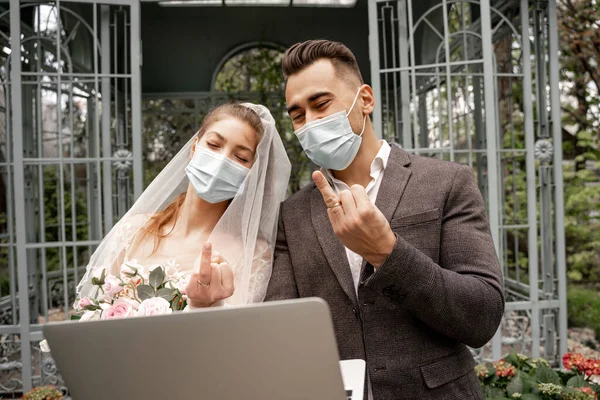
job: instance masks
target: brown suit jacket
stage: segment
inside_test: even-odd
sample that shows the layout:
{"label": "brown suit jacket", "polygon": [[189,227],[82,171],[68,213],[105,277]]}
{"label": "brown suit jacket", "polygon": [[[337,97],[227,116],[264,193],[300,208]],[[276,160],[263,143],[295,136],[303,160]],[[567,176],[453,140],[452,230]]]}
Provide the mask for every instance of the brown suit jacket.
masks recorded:
{"label": "brown suit jacket", "polygon": [[504,301],[500,268],[491,237],[484,204],[470,168],[463,165],[411,155],[393,145],[375,204],[386,217],[397,237],[396,245],[384,264],[370,276],[366,272],[371,266],[363,265],[363,280],[359,285],[357,298],[344,247],[333,231],[322,196],[314,184],[306,187],[282,203],[273,271],[265,300],[274,300],[316,296],[326,300],[331,309],[341,359],[365,358],[375,399],[445,400],[450,399],[483,399],[470,352],[466,346],[481,347],[491,339],[498,327],[504,311]]}

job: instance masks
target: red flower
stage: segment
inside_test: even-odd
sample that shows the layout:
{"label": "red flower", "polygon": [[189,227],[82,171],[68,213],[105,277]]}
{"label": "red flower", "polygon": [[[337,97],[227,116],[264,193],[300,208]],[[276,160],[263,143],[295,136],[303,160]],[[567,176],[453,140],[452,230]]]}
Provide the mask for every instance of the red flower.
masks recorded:
{"label": "red flower", "polygon": [[565,353],[563,357],[563,363],[565,368],[569,370],[573,370],[573,369],[581,371],[586,368],[582,368],[584,363],[587,361],[581,354],[577,353]]}
{"label": "red flower", "polygon": [[581,392],[586,393],[595,397],[592,397],[596,400],[598,399],[598,397],[596,393],[589,387],[583,387],[578,389]]}
{"label": "red flower", "polygon": [[512,377],[516,375],[516,368],[511,364],[506,362],[502,359],[495,363],[494,366],[496,371],[496,375],[499,377]]}
{"label": "red flower", "polygon": [[596,359],[588,359],[584,358],[581,354],[577,353],[566,353],[563,357],[563,364],[566,369],[571,370],[582,372],[589,376],[594,375],[600,374],[600,360]]}

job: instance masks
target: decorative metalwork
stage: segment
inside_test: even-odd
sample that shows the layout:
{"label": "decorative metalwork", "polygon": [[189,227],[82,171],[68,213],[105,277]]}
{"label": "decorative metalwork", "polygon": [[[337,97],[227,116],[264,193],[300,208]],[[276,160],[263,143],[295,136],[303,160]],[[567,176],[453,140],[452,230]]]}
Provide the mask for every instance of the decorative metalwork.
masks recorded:
{"label": "decorative metalwork", "polygon": [[[76,285],[92,253],[102,237],[124,213],[127,205],[141,193],[142,185],[140,124],[141,120],[139,14],[139,2],[125,0],[30,3],[11,0],[8,8],[0,9],[0,23],[11,30],[0,31],[0,44],[5,49],[0,54],[0,120],[7,123],[0,130],[0,178],[7,195],[0,203],[7,209],[0,209],[0,318],[0,397],[14,397],[34,386],[49,383],[64,386],[53,360],[39,351],[40,331],[31,325],[69,318]],[[121,198],[125,198],[124,208],[120,204]]]}
{"label": "decorative metalwork", "polygon": [[534,154],[536,159],[545,164],[551,163],[553,158],[553,146],[551,141],[547,139],[540,139],[536,141],[534,149]]}
{"label": "decorative metalwork", "polygon": [[126,149],[121,149],[114,152],[113,158],[121,160],[113,161],[113,166],[117,171],[122,172],[126,172],[130,170],[133,165],[132,156],[132,152]]}
{"label": "decorative metalwork", "polygon": [[[370,0],[369,4],[370,54],[372,65],[372,85],[379,101],[373,120],[380,135],[415,153],[463,163],[473,167],[489,212],[494,241],[504,269],[507,310],[500,334],[488,346],[472,350],[479,360],[496,359],[511,348],[557,360],[566,347],[565,271],[561,157],[551,146],[561,147],[558,99],[556,4],[552,1],[443,0],[431,3],[408,0]],[[139,2],[120,0],[120,6],[104,2],[27,3],[11,0],[9,10],[0,12],[0,22],[12,31],[0,31],[0,43],[6,50],[0,53],[0,119],[7,125],[0,133],[0,175],[6,185],[6,210],[0,210],[0,284],[0,396],[13,396],[38,384],[63,382],[50,355],[41,354],[31,325],[69,317],[74,288],[90,255],[105,233],[142,191],[139,54]],[[230,98],[227,94],[204,93],[191,96],[193,106],[184,110],[195,123],[212,105]],[[183,103],[173,102],[168,109],[147,112],[176,112]],[[34,15],[26,22],[21,14]],[[248,93],[247,100],[261,100]]]}
{"label": "decorative metalwork", "polygon": [[411,0],[376,0],[369,3],[371,81],[380,106],[374,113],[374,126],[381,137],[399,143],[410,152],[467,164],[474,169],[476,180],[486,202],[494,242],[503,267],[508,309],[499,334],[484,348],[472,350],[479,359],[498,359],[510,348],[515,347],[536,357],[544,355],[557,365],[560,361],[560,354],[566,351],[566,288],[562,193],[562,176],[560,155],[553,151],[553,143],[560,149],[560,108],[558,102],[556,3],[522,0],[511,2],[491,0],[444,0],[428,3]]}

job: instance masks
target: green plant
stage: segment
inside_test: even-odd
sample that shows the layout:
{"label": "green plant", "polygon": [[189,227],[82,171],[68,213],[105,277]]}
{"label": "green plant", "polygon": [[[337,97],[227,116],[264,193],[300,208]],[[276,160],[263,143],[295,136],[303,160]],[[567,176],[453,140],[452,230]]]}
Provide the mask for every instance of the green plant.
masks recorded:
{"label": "green plant", "polygon": [[594,330],[597,338],[600,338],[600,294],[595,290],[588,289],[573,285],[568,288],[568,296],[567,300],[568,310],[569,325],[577,327],[588,327]]}
{"label": "green plant", "polygon": [[540,358],[532,359],[524,355],[516,353],[512,353],[495,363],[482,364],[475,367],[476,374],[479,378],[486,400],[518,399],[527,400],[597,400],[600,387],[589,380],[589,376],[600,371],[600,360],[586,359],[580,355],[567,353],[562,359],[566,369],[558,371],[551,368],[546,360]]}

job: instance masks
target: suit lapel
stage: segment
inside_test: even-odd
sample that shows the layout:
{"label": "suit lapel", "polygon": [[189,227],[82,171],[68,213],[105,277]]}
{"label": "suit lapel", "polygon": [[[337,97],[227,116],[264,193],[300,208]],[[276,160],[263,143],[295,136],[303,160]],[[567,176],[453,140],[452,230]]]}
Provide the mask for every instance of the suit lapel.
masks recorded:
{"label": "suit lapel", "polygon": [[[315,186],[311,195],[311,216],[314,229],[324,254],[339,283],[352,302],[357,306],[357,300],[351,271],[343,244],[335,234],[328,216],[327,208],[319,191]],[[403,193],[412,173],[406,166],[410,164],[410,159],[407,153],[396,146],[392,144],[389,158],[379,190],[375,204],[384,215],[389,222],[398,206]],[[361,277],[363,276],[366,262],[363,261]]]}
{"label": "suit lapel", "polygon": [[311,215],[313,226],[322,249],[329,264],[342,288],[355,305],[357,305],[354,283],[347,257],[344,245],[335,234],[328,216],[326,205],[319,190],[315,187],[311,195]]}
{"label": "suit lapel", "polygon": [[[410,157],[406,152],[392,143],[389,157],[379,189],[376,200],[375,205],[383,214],[389,222],[398,206],[401,198],[412,173],[410,169],[406,168],[410,163]],[[361,279],[366,278],[365,271],[366,261],[363,260],[361,271]]]}
{"label": "suit lapel", "polygon": [[401,198],[412,173],[411,170],[404,167],[410,164],[410,159],[407,153],[392,143],[390,154],[379,189],[375,204],[379,210],[383,213],[387,220],[390,221],[394,212],[398,207]]}

